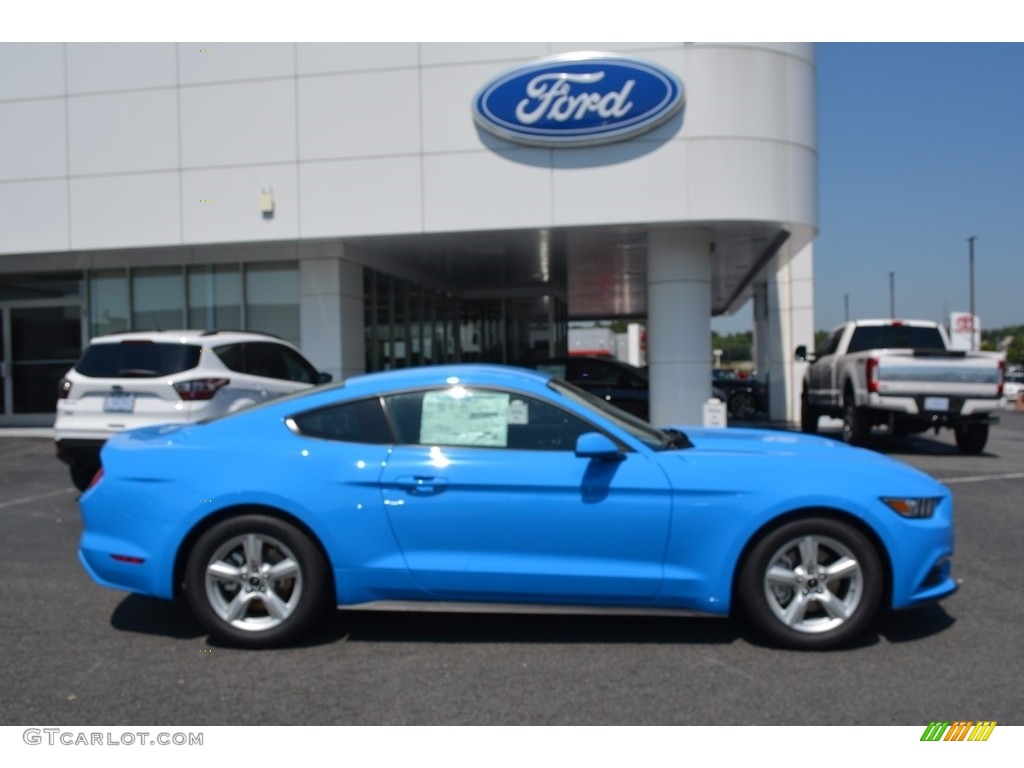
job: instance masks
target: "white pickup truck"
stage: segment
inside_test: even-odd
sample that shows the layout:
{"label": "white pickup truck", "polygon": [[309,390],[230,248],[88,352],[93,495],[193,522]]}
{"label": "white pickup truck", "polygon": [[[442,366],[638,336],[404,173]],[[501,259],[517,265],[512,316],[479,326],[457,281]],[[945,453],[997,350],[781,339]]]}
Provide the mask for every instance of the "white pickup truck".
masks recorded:
{"label": "white pickup truck", "polygon": [[852,444],[864,444],[874,425],[886,425],[890,434],[907,434],[945,427],[954,428],[957,446],[962,453],[979,454],[987,442],[989,428],[1003,404],[1005,361],[998,353],[952,351],[944,328],[934,322],[905,320],[864,320],[848,322],[832,330],[821,350],[809,355],[805,346],[797,347],[796,358],[810,363],[804,378],[801,400],[802,431],[816,433],[821,415],[843,418],[842,440]]}

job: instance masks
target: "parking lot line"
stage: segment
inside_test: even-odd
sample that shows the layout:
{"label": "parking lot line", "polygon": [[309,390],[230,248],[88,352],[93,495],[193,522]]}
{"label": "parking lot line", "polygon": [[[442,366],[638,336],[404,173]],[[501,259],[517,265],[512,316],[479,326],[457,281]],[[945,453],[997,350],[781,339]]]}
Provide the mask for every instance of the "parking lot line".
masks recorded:
{"label": "parking lot line", "polygon": [[970,476],[955,478],[937,478],[941,483],[946,484],[981,482],[992,480],[1017,479],[1024,479],[1024,473],[1006,473],[1001,474]]}
{"label": "parking lot line", "polygon": [[73,488],[69,488],[21,498],[3,502],[0,502],[0,509],[6,508],[50,497],[69,494],[78,492]]}

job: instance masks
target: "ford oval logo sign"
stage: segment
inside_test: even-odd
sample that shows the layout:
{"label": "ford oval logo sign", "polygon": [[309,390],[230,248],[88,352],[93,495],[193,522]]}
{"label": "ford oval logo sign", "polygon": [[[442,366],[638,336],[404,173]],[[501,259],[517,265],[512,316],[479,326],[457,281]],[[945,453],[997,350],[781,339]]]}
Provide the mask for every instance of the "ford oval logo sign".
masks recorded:
{"label": "ford oval logo sign", "polygon": [[663,123],[684,106],[683,86],[673,74],[652,64],[621,55],[587,52],[544,58],[510,71],[487,84],[475,97],[473,106],[474,118],[482,128],[507,140],[529,145],[561,147],[598,144],[626,139],[649,130]]}

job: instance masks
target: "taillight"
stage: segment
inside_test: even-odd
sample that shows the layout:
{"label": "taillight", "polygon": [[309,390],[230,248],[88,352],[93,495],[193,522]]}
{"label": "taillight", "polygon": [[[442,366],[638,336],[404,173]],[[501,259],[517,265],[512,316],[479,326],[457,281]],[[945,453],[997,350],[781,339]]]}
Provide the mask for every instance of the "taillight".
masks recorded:
{"label": "taillight", "polygon": [[879,389],[879,377],[878,364],[879,362],[877,358],[868,358],[866,361],[866,371],[865,373],[868,392],[878,393]]}
{"label": "taillight", "polygon": [[183,401],[201,401],[210,400],[218,390],[229,383],[229,379],[219,378],[205,378],[175,383],[173,386]]}
{"label": "taillight", "polygon": [[999,379],[997,391],[997,397],[1003,396],[1004,390],[1006,367],[1006,360],[999,360]]}
{"label": "taillight", "polygon": [[88,486],[86,490],[90,489],[99,483],[103,476],[103,470],[101,466],[94,475]]}
{"label": "taillight", "polygon": [[72,383],[67,377],[62,377],[58,384],[58,399],[64,399],[68,398],[72,384]]}

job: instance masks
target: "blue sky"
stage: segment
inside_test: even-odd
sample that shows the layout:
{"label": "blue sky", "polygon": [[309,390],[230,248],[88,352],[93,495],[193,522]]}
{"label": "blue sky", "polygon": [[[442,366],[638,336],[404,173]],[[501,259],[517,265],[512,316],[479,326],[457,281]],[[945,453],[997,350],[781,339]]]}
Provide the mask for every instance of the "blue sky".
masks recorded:
{"label": "blue sky", "polygon": [[[975,308],[984,329],[1024,323],[1024,243],[1021,224],[1024,219],[1024,44],[853,43],[818,45],[819,236],[814,245],[816,329],[830,328],[844,320],[844,296],[849,295],[850,318],[889,316],[889,272],[895,272],[895,308],[898,316],[940,320],[950,311],[970,309],[968,236],[975,236]],[[732,317],[713,322],[719,332],[749,329],[751,322],[749,305]]]}

